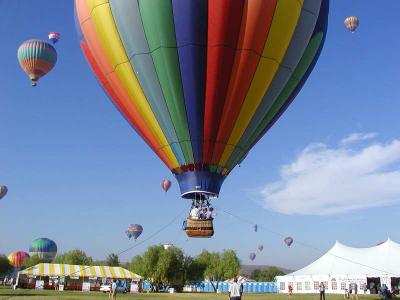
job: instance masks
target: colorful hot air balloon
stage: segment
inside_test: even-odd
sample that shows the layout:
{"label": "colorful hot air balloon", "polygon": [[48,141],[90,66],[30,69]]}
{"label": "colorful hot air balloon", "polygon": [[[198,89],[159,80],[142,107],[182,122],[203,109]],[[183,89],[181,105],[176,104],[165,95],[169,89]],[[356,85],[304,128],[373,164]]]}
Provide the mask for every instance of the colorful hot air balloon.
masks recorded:
{"label": "colorful hot air balloon", "polygon": [[33,39],[25,41],[19,48],[18,51],[18,57],[19,63],[21,67],[29,77],[32,82],[32,86],[36,86],[38,81],[41,77],[45,75],[53,68],[56,63],[57,59],[57,53],[54,47],[50,44],[42,40]]}
{"label": "colorful hot air balloon", "polygon": [[13,267],[16,268],[20,268],[23,262],[30,257],[29,254],[23,251],[18,251],[14,252],[13,251],[10,255],[9,253],[8,259]]}
{"label": "colorful hot air balloon", "polygon": [[45,262],[50,263],[55,257],[57,253],[57,246],[55,242],[50,239],[46,238],[38,238],[33,241],[29,249],[29,252],[31,256],[36,255]]}
{"label": "colorful hot air balloon", "polygon": [[263,245],[259,245],[258,248],[259,251],[261,252],[264,248],[264,246]]}
{"label": "colorful hot air balloon", "polygon": [[256,224],[254,224],[253,228],[256,233],[258,230],[258,225]]}
{"label": "colorful hot air balloon", "polygon": [[252,262],[256,257],[256,254],[253,252],[249,254],[249,257]]}
{"label": "colorful hot air balloon", "polygon": [[350,16],[345,19],[344,24],[347,30],[351,31],[353,33],[355,32],[359,25],[359,21],[358,17],[354,16]]}
{"label": "colorful hot air balloon", "polygon": [[161,186],[164,191],[167,192],[171,186],[171,181],[169,180],[165,180],[165,179],[161,181]]}
{"label": "colorful hot air balloon", "polygon": [[8,190],[8,188],[6,186],[2,185],[0,185],[0,199],[1,199],[7,194]]}
{"label": "colorful hot air balloon", "polygon": [[284,239],[284,243],[289,247],[291,246],[294,240],[292,237],[287,237]]}
{"label": "colorful hot air balloon", "polygon": [[54,44],[58,42],[59,41],[61,37],[60,33],[56,32],[49,32],[48,37],[50,41]]}
{"label": "colorful hot air balloon", "polygon": [[126,233],[129,239],[131,239],[133,237],[135,241],[139,236],[140,236],[143,231],[143,227],[141,225],[137,224],[131,224],[126,231]]}
{"label": "colorful hot air balloon", "polygon": [[314,67],[324,44],[327,27],[329,0],[284,1],[240,0],[231,1],[213,0],[170,1],[160,0],[141,0],[133,1],[115,0],[103,1],[101,6],[96,1],[75,0],[76,18],[81,36],[80,45],[87,60],[105,91],[128,121],[171,171],[179,182],[182,198],[201,199],[218,197],[222,183],[232,170],[287,109],[301,89]]}

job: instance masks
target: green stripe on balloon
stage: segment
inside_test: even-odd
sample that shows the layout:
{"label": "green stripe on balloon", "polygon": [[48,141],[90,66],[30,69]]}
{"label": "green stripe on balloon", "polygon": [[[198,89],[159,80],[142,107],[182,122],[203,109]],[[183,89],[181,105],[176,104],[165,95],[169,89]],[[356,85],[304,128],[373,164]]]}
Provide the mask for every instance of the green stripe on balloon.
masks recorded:
{"label": "green stripe on balloon", "polygon": [[149,0],[140,0],[139,5],[144,29],[157,74],[166,102],[179,142],[180,146],[185,157],[186,163],[194,163],[194,160],[184,102],[184,98],[179,64],[179,60],[176,46],[176,42],[171,1],[159,0],[147,1]]}
{"label": "green stripe on balloon", "polygon": [[262,121],[250,138],[246,143],[244,147],[244,152],[240,151],[233,159],[233,162],[229,164],[227,168],[231,169],[236,166],[244,154],[246,153],[253,143],[274,118],[274,117],[289,98],[292,93],[295,89],[300,81],[307,71],[319,49],[321,43],[323,39],[323,33],[318,33],[311,39],[309,44],[302,58],[293,73],[290,79],[283,90]]}

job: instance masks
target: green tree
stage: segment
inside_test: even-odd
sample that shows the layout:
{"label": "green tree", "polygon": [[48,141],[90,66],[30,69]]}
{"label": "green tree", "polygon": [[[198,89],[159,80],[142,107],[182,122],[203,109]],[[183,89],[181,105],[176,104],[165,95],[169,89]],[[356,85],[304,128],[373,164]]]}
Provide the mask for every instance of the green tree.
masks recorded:
{"label": "green tree", "polygon": [[234,277],[238,275],[240,267],[240,263],[235,251],[233,250],[225,250],[222,254],[221,260],[222,266],[223,278],[224,280],[233,278]]}
{"label": "green tree", "polygon": [[274,266],[272,266],[262,271],[258,269],[257,269],[252,272],[251,277],[253,279],[257,281],[264,282],[270,282],[275,281],[275,277],[277,276],[284,275],[284,272],[283,272],[278,268]]}
{"label": "green tree", "polygon": [[239,270],[240,266],[239,260],[234,250],[225,250],[222,254],[218,252],[208,252],[207,250],[203,250],[196,258],[195,260],[199,269],[203,270],[203,278],[209,279],[212,285],[215,292],[217,291],[218,287],[218,282],[224,280],[229,279],[237,275]]}
{"label": "green tree", "polygon": [[261,281],[260,279],[262,271],[263,270],[258,269],[254,269],[256,270],[253,270],[250,276],[253,280],[257,281]]}
{"label": "green tree", "polygon": [[151,285],[152,290],[158,291],[160,287],[173,286],[179,289],[179,288],[183,287],[185,271],[184,264],[185,259],[182,250],[174,247],[166,249],[161,245],[159,246],[150,246],[142,256],[139,255],[134,257],[128,267],[131,271],[139,274],[145,278]]}
{"label": "green tree", "polygon": [[205,265],[201,264],[191,256],[186,256],[184,257],[183,266],[184,274],[183,279],[186,284],[186,282],[195,281],[199,281],[204,279],[204,273]]}
{"label": "green tree", "polygon": [[274,266],[272,266],[262,272],[262,281],[271,282],[276,280],[276,276],[284,275],[284,272],[283,272],[278,268]]}
{"label": "green tree", "polygon": [[93,265],[93,261],[91,257],[87,256],[85,252],[79,249],[75,249],[65,253],[56,256],[56,257],[53,262],[54,263],[61,264],[82,265]]}
{"label": "green tree", "polygon": [[8,259],[5,255],[1,254],[0,257],[0,275],[4,275],[5,274],[13,268]]}
{"label": "green tree", "polygon": [[121,265],[119,259],[118,255],[114,253],[112,253],[108,255],[106,259],[106,265],[109,266],[119,266]]}
{"label": "green tree", "polygon": [[36,265],[42,263],[46,262],[45,261],[44,259],[40,259],[38,255],[34,255],[28,258],[29,259],[24,260],[21,266],[21,269],[25,269]]}

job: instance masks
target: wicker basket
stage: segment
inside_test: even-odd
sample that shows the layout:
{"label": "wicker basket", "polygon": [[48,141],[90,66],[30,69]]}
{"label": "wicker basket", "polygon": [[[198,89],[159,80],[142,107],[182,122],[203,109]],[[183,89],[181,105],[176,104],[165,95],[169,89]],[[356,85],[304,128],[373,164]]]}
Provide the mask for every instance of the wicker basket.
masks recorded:
{"label": "wicker basket", "polygon": [[213,221],[211,220],[195,220],[188,218],[187,221],[185,230],[188,237],[191,237],[208,238],[214,235],[213,225]]}

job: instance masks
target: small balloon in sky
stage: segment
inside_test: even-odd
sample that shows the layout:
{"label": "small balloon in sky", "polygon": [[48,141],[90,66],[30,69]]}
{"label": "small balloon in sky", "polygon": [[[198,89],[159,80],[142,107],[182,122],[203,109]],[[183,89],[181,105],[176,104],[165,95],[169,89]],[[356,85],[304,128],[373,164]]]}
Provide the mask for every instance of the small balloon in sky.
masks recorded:
{"label": "small balloon in sky", "polygon": [[351,17],[347,17],[344,22],[345,28],[353,33],[356,31],[359,25],[359,18],[355,16],[349,16]]}
{"label": "small balloon in sky", "polygon": [[287,237],[284,239],[284,243],[289,247],[292,245],[293,241],[294,241],[292,237]]}
{"label": "small balloon in sky", "polygon": [[1,199],[7,194],[8,190],[7,186],[4,185],[0,185],[0,199]]}
{"label": "small balloon in sky", "polygon": [[251,261],[254,261],[255,257],[256,259],[256,254],[253,252],[249,254],[249,257]]}
{"label": "small balloon in sky", "polygon": [[129,225],[127,230],[125,232],[129,239],[131,239],[133,237],[135,241],[141,235],[143,231],[143,227],[141,225],[137,224],[132,224],[130,225]]}
{"label": "small balloon in sky", "polygon": [[161,186],[164,191],[167,192],[170,188],[172,184],[170,180],[167,180],[165,179],[161,181]]}
{"label": "small balloon in sky", "polygon": [[33,87],[37,85],[37,81],[42,77],[52,70],[55,65],[57,61],[57,53],[54,47],[50,44],[45,41],[36,39],[32,39],[26,41],[19,46],[17,57],[18,55],[18,60],[21,67],[30,79]]}
{"label": "small balloon in sky", "polygon": [[49,32],[48,37],[50,41],[54,44],[55,44],[59,41],[61,37],[60,33],[56,32]]}

